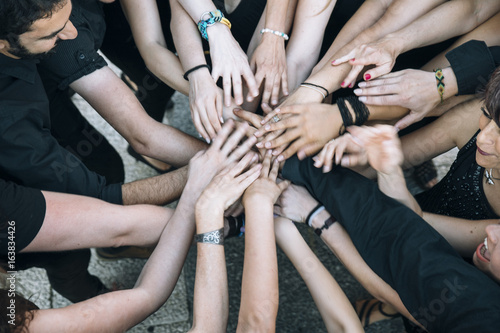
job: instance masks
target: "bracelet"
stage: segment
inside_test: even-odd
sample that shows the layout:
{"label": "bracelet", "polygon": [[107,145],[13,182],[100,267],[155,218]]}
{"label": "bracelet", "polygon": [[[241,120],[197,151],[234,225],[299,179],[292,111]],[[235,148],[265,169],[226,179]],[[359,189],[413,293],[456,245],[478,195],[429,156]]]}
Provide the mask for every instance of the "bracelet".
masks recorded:
{"label": "bracelet", "polygon": [[267,28],[265,28],[260,31],[261,34],[268,33],[272,33],[283,38],[287,41],[288,39],[289,41],[289,36],[286,34],[282,32],[274,30]]}
{"label": "bracelet", "polygon": [[203,68],[207,68],[211,73],[211,67],[207,64],[203,64],[196,66],[190,69],[184,73],[183,78],[187,81],[189,81],[188,75],[197,70]]}
{"label": "bracelet", "polygon": [[343,123],[339,130],[339,136],[344,134],[346,130],[346,128],[354,124],[351,113],[347,106],[345,102],[345,98],[340,98],[336,101],[338,108],[339,106],[339,111],[342,118]]}
{"label": "bracelet", "polygon": [[[208,41],[207,27],[211,26],[218,22],[222,22],[221,21],[224,16],[220,10],[215,10],[217,11],[208,12],[204,12],[201,16],[199,21],[197,25],[202,37],[206,40]],[[208,19],[204,19],[208,14]]]}
{"label": "bracelet", "polygon": [[337,221],[333,219],[331,215],[326,221],[325,219],[324,225],[320,228],[315,229],[314,232],[319,236],[321,236],[322,232],[327,229]]}
{"label": "bracelet", "polygon": [[326,208],[321,204],[318,204],[317,206],[313,208],[306,218],[305,223],[310,227],[312,227],[311,223],[313,218],[323,210]]}
{"label": "bracelet", "polygon": [[227,18],[223,17],[222,18],[219,23],[221,23],[225,25],[230,29],[231,29],[232,25],[230,21]]}
{"label": "bracelet", "polygon": [[196,234],[194,238],[195,242],[200,243],[212,244],[219,245],[223,245],[224,243],[224,228],[220,228],[220,229],[208,232],[201,234]]}
{"label": "bracelet", "polygon": [[360,101],[359,100],[356,96],[349,96],[344,99],[351,105],[351,106],[354,111],[354,114],[356,117],[354,124],[358,126],[362,125],[368,120],[370,113],[368,109],[365,104]]}
{"label": "bracelet", "polygon": [[444,76],[442,70],[442,69],[437,68],[439,69],[433,70],[435,73],[435,75],[437,87],[438,92],[440,96],[441,102],[442,104],[444,101],[443,95],[444,97],[445,83],[442,81],[444,80]]}
{"label": "bracelet", "polygon": [[327,98],[326,97],[326,95],[319,89],[315,87],[307,85],[301,84],[300,87],[304,87],[314,90],[318,92],[322,95],[323,99]]}
{"label": "bracelet", "polygon": [[325,99],[328,95],[329,97],[329,91],[325,88],[322,86],[315,84],[306,82],[302,82],[300,86],[304,87],[308,87],[312,88],[314,87],[320,89],[321,89],[326,93],[321,95],[325,96],[324,97]]}

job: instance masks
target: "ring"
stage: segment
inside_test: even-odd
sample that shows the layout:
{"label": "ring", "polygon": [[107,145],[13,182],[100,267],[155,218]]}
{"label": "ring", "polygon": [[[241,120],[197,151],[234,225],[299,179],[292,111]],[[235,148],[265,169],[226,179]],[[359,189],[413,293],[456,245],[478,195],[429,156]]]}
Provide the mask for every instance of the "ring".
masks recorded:
{"label": "ring", "polygon": [[274,115],[272,119],[274,123],[276,123],[280,121],[281,119],[277,116],[279,115]]}

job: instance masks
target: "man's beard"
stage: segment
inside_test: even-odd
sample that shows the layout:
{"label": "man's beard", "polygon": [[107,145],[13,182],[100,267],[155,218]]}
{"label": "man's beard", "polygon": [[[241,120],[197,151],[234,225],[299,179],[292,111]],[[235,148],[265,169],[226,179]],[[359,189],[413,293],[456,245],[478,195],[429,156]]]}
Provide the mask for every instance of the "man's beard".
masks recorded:
{"label": "man's beard", "polygon": [[14,39],[10,41],[9,53],[19,58],[24,59],[39,59],[39,60],[47,58],[51,55],[55,53],[55,49],[59,40],[59,38],[56,42],[53,48],[50,50],[46,52],[38,53],[33,53],[26,48],[26,47],[21,44],[19,38]]}

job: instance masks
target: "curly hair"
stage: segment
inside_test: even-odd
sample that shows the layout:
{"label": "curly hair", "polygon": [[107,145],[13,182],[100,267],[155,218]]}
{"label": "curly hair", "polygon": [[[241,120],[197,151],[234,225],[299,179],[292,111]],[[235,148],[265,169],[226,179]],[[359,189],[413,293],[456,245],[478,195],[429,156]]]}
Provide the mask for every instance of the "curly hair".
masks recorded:
{"label": "curly hair", "polygon": [[20,35],[28,31],[34,22],[43,18],[50,18],[53,12],[58,10],[64,6],[69,0],[0,0],[0,39],[6,40],[10,42],[17,40]]}
{"label": "curly hair", "polygon": [[[11,293],[7,290],[0,288],[0,332],[19,333],[29,332],[27,326],[34,316],[34,310],[39,309],[34,303],[15,293]],[[9,317],[7,311],[12,299],[14,300],[15,308],[15,317],[14,321],[15,325],[9,324]]]}
{"label": "curly hair", "polygon": [[484,105],[488,111],[488,112],[497,125],[500,127],[500,67],[498,67],[493,73],[490,78],[485,88],[484,92],[482,92],[481,96],[484,100]]}

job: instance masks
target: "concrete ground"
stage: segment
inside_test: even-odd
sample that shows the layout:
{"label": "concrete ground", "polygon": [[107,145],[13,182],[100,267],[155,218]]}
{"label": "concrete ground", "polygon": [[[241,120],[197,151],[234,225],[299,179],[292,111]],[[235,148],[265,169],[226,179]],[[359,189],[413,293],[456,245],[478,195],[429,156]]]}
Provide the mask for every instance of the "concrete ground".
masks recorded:
{"label": "concrete ground", "polygon": [[[304,283],[288,259],[278,250],[280,293],[280,304],[277,322],[277,332],[326,332],[325,327],[313,301]],[[172,295],[166,304],[157,312],[129,331],[134,333],[147,332],[184,332],[190,329],[196,257],[196,248],[192,247],[180,278]],[[155,171],[134,159],[126,153],[127,142],[113,129],[87,104],[80,97],[75,97],[75,101],[79,104],[80,108],[93,125],[105,135],[123,158],[126,172],[126,182],[156,175]],[[306,228],[299,226],[301,232],[313,250],[339,283],[351,301],[365,298],[370,296],[352,277],[326,247],[316,235]],[[225,247],[229,280],[230,311],[228,332],[234,332],[236,328],[240,298],[244,242],[244,238],[227,239]],[[93,254],[90,271],[99,277],[109,286],[116,284],[124,288],[132,287],[146,260],[129,259],[110,261],[101,261]],[[42,308],[61,307],[70,303],[51,289],[44,271],[36,268],[19,273],[19,290]],[[167,110],[164,122],[196,136],[190,117],[187,98],[176,93],[173,98],[175,105],[172,110]],[[394,319],[371,325],[366,332],[404,332],[401,319]],[[451,162],[456,154],[456,150],[435,159],[440,178],[444,175]]]}

